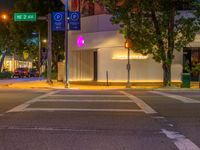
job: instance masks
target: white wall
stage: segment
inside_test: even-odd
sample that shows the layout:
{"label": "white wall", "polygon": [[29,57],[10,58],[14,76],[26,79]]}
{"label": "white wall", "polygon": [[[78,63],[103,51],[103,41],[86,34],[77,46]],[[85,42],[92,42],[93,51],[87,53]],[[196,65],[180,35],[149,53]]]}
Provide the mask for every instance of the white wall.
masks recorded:
{"label": "white wall", "polygon": [[[102,48],[98,50],[98,81],[106,81],[106,71],[110,72],[109,73],[109,80],[114,82],[121,81],[126,81],[127,79],[127,70],[126,68],[127,60],[113,60],[112,57],[117,53],[123,54],[127,55],[127,50],[122,47],[120,48]],[[130,60],[131,66],[131,81],[136,82],[161,82],[163,78],[163,73],[161,64],[155,62],[150,56],[148,59],[142,60],[138,60],[134,59]],[[175,81],[180,81],[181,78],[182,66],[178,58],[172,66],[172,80]],[[180,54],[177,53],[179,56]]]}

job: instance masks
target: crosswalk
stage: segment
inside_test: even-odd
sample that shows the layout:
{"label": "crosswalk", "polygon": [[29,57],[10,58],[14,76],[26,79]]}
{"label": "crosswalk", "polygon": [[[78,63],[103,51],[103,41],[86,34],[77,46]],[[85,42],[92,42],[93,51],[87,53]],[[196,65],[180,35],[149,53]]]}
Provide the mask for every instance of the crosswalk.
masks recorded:
{"label": "crosswalk", "polygon": [[[133,112],[149,114],[153,114],[157,113],[155,110],[141,99],[128,92],[124,91],[92,91],[60,90],[56,90],[32,99],[20,105],[15,107],[6,113],[15,112],[43,111],[54,112],[60,111],[71,112]],[[162,96],[178,100],[184,103],[200,103],[200,101],[185,97],[178,95],[161,92],[155,91],[149,91],[149,93],[159,96]]]}
{"label": "crosswalk", "polygon": [[157,113],[151,107],[146,104],[141,100],[128,94],[128,93],[120,91],[111,91],[107,92],[103,91],[88,91],[84,92],[80,91],[63,91],[57,90],[59,91],[54,91],[43,95],[26,102],[8,111],[9,112],[15,112],[36,111],[47,111],[51,112],[60,111],[64,111],[91,112],[141,112],[149,114]]}

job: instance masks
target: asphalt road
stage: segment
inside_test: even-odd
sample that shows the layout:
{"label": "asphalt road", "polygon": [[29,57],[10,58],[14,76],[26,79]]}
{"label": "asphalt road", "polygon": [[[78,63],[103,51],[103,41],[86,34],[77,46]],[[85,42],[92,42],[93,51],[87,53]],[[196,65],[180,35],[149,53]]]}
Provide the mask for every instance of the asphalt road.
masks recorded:
{"label": "asphalt road", "polygon": [[129,90],[125,91],[113,90],[89,91],[73,90],[56,90],[52,91],[24,90],[6,89],[8,90],[0,90],[0,150],[200,150],[200,91],[137,91]]}

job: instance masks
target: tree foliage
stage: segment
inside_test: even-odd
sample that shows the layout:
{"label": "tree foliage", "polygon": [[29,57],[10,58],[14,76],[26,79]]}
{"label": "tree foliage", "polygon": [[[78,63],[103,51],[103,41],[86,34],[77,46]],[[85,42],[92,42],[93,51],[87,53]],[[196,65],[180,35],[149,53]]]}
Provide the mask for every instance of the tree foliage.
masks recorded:
{"label": "tree foliage", "polygon": [[[171,81],[171,65],[174,58],[174,49],[179,51],[189,43],[194,40],[196,34],[199,30],[200,3],[196,0],[103,0],[104,3],[109,13],[113,15],[111,19],[112,23],[116,24],[120,24],[120,30],[123,34],[125,38],[132,40],[133,43],[132,50],[144,54],[151,54],[156,62],[162,63],[163,73],[163,80],[164,86],[170,85]],[[186,11],[181,11],[177,9],[184,5],[192,10]]]}
{"label": "tree foliage", "polygon": [[[30,56],[35,59],[36,57],[38,60],[38,37],[39,31],[41,35],[41,40],[43,39],[47,39],[47,21],[42,20],[38,20],[35,22],[16,22],[12,21],[10,24],[12,31],[12,36],[15,38],[16,44],[15,46],[17,54],[21,56],[24,50],[28,50]],[[32,1],[28,0],[19,0],[21,1],[17,1],[12,12],[12,15],[17,12],[36,12],[38,17],[47,17],[48,13],[50,13],[54,11],[62,11],[64,10],[63,5],[60,0],[55,0],[51,1],[47,0],[36,0]],[[56,42],[53,42],[53,51],[55,55],[56,53],[55,51],[61,50],[63,53],[64,49],[64,43],[62,38],[64,33],[57,33],[61,35],[56,37]],[[33,35],[33,33],[36,33],[37,35]],[[60,48],[57,47],[62,47]]]}
{"label": "tree foliage", "polygon": [[6,55],[6,54],[11,53],[11,49],[13,48],[15,42],[11,34],[10,25],[8,21],[9,21],[9,19],[3,20],[0,19],[0,72],[1,72],[3,65],[4,59]]}

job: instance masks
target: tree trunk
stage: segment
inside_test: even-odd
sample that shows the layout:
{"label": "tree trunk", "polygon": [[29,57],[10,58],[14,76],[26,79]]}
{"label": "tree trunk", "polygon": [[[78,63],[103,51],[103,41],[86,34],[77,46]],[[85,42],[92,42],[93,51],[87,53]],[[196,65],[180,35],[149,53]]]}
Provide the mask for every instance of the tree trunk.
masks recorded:
{"label": "tree trunk", "polygon": [[171,86],[171,64],[164,63],[162,64],[163,72],[163,84],[166,88],[166,86]]}
{"label": "tree trunk", "polygon": [[2,57],[0,61],[0,73],[1,71],[3,66],[4,60],[7,52],[7,48],[6,50],[2,55]]}

